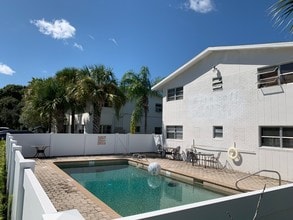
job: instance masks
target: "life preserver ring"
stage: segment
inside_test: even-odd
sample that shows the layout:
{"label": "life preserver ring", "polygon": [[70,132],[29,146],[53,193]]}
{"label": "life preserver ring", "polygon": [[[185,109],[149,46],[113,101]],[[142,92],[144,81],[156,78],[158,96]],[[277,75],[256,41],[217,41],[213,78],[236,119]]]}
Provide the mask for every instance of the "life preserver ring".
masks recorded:
{"label": "life preserver ring", "polygon": [[237,158],[238,156],[238,150],[234,147],[230,147],[228,150],[228,154],[229,158],[231,158],[233,160]]}

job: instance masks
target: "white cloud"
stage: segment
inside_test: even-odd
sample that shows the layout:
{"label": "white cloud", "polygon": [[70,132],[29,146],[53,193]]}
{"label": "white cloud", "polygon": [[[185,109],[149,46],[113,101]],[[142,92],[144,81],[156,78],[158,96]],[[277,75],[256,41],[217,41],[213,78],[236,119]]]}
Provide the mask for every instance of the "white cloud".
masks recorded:
{"label": "white cloud", "polygon": [[78,44],[75,42],[73,46],[79,49],[79,50],[83,51],[83,46],[79,44]]}
{"label": "white cloud", "polygon": [[109,38],[109,40],[113,42],[117,47],[118,45],[117,41],[113,38]]}
{"label": "white cloud", "polygon": [[8,66],[4,64],[0,63],[0,73],[3,74],[8,75],[12,75],[16,72]]}
{"label": "white cloud", "polygon": [[214,3],[213,5],[212,0],[189,0],[189,1],[185,3],[185,5],[187,8],[192,10],[196,12],[203,13],[207,13],[213,10],[214,10]]}
{"label": "white cloud", "polygon": [[74,37],[76,29],[67,21],[63,19],[57,20],[50,22],[46,21],[43,19],[41,20],[31,20],[30,22],[36,26],[37,27],[38,27],[40,32],[46,35],[49,35],[55,39],[65,39]]}

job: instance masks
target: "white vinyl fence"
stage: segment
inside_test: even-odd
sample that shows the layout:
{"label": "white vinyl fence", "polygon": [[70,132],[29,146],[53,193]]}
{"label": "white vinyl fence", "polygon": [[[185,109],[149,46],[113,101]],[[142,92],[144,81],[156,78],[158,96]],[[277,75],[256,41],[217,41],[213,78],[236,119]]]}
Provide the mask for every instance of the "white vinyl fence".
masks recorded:
{"label": "white vinyl fence", "polygon": [[13,134],[13,136],[22,147],[22,152],[25,157],[32,157],[36,152],[35,146],[47,146],[49,147],[45,150],[46,156],[76,156],[97,155],[120,154],[127,154],[139,152],[156,152],[156,147],[153,134],[58,134],[53,133],[49,134]]}
{"label": "white vinyl fence", "polygon": [[[92,135],[86,134],[82,135],[68,134],[19,134],[11,136],[7,135],[6,145],[7,165],[7,191],[12,198],[11,220],[33,220],[37,219],[50,220],[61,220],[74,219],[79,220],[84,219],[76,209],[63,212],[57,212],[51,202],[33,173],[35,164],[34,160],[24,158],[23,155],[30,157],[35,154],[35,149],[31,146],[49,146],[47,154],[49,156],[83,155],[98,154],[111,154],[141,152],[151,152],[155,151],[154,137],[151,135],[132,135],[128,134],[124,135],[115,134],[111,135]],[[239,194],[192,204],[126,217],[121,219],[129,220],[144,219],[156,220],[195,219],[203,219],[207,220],[220,219],[233,219],[242,220],[253,219],[256,209],[258,210],[257,219],[264,220],[275,220],[273,219],[291,220],[293,215],[293,184],[289,184],[282,186],[266,189],[263,195],[261,190],[252,192]],[[259,207],[256,206],[260,200]]]}
{"label": "white vinyl fence", "polygon": [[6,140],[6,156],[7,178],[7,193],[12,199],[12,205],[8,212],[9,214],[8,218],[14,220],[22,220],[53,219],[64,220],[69,218],[79,220],[84,219],[77,210],[70,210],[63,212],[57,212],[35,176],[34,171],[35,161],[31,159],[24,159],[33,157],[36,153],[36,147],[47,146],[45,152],[46,156],[72,156],[76,155],[81,156],[85,155],[120,154],[126,154],[138,152],[152,152],[156,151],[153,135],[112,134],[50,134],[8,134]]}
{"label": "white vinyl fence", "polygon": [[22,154],[22,146],[17,145],[17,141],[13,139],[13,136],[7,134],[6,143],[6,152],[7,182],[7,193],[10,199],[12,199],[12,206],[8,208],[8,214],[7,219],[18,220],[38,220],[42,219],[59,220],[66,220],[69,218],[66,216],[71,216],[71,219],[81,220],[85,219],[81,215],[77,210],[70,210],[62,212],[57,212],[53,205],[38,181],[34,174],[35,161],[30,159],[25,159]]}

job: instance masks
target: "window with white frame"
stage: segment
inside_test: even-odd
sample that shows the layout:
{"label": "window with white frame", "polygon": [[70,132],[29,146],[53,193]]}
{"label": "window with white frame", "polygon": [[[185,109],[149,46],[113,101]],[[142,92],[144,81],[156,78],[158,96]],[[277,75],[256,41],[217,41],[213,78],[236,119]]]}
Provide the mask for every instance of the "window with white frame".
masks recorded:
{"label": "window with white frame", "polygon": [[166,133],[167,139],[183,139],[183,126],[166,126]]}
{"label": "window with white frame", "polygon": [[293,148],[293,127],[284,127],[274,126],[272,127],[260,127],[260,137],[261,141],[260,145],[263,146],[272,147],[289,148]]}
{"label": "window with white frame", "polygon": [[223,127],[221,126],[214,126],[213,129],[213,138],[223,138]]}
{"label": "window with white frame", "polygon": [[291,83],[293,82],[293,62],[289,63],[287,63],[279,65],[268,66],[260,68],[257,69],[258,83],[258,88],[268,87],[271,86],[284,84]]}
{"label": "window with white frame", "polygon": [[167,101],[170,101],[183,99],[183,87],[178,87],[176,88],[168,89],[167,96]]}

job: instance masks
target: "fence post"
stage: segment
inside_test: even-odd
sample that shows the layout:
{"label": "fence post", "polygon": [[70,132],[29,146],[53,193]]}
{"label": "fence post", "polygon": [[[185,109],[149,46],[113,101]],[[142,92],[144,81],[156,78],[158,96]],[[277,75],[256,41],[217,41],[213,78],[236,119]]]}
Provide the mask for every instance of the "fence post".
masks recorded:
{"label": "fence post", "polygon": [[9,155],[9,150],[11,146],[11,142],[13,139],[14,138],[10,135],[8,135],[6,139],[6,167],[8,170],[8,166],[9,160],[8,161]]}
{"label": "fence post", "polygon": [[53,156],[51,155],[51,151],[55,152],[52,150],[55,150],[51,148],[53,148],[52,143],[52,133],[53,135],[52,131],[49,135],[49,150],[48,148],[49,152],[49,157]]}
{"label": "fence post", "polygon": [[12,159],[13,149],[13,145],[16,145],[17,141],[12,139],[11,139],[9,143],[9,145],[7,149],[7,155],[6,159],[7,163],[6,171],[7,169],[7,174],[6,187],[7,191],[9,190],[9,186],[11,181],[11,172],[15,173],[14,172],[14,170],[11,170],[11,165],[15,162]]}
{"label": "fence post", "polygon": [[23,186],[24,176],[24,170],[28,168],[34,170],[35,165],[35,161],[34,160],[24,159],[20,151],[16,150],[15,153],[15,171],[13,189],[12,208],[11,219],[14,220],[20,220],[22,217],[23,210],[24,190]]}
{"label": "fence post", "polygon": [[130,149],[131,147],[130,146],[131,140],[130,142],[131,135],[132,134],[128,133],[126,135],[126,140],[125,144],[126,150],[126,154],[129,154],[131,150]]}
{"label": "fence post", "polygon": [[87,138],[87,134],[84,133],[83,136],[83,140],[84,138],[83,145],[84,145],[83,148],[84,146],[83,156],[84,156],[88,155],[86,153],[87,145],[86,147],[87,140],[86,142]]}
{"label": "fence post", "polygon": [[5,157],[6,163],[6,169],[7,175],[6,190],[8,190],[9,176],[8,177],[9,171],[9,166],[10,154],[11,144],[12,138],[8,138],[7,140],[6,138],[6,159]]}
{"label": "fence post", "polygon": [[118,139],[118,135],[120,134],[116,133],[115,132],[114,139],[115,137],[114,146],[114,150],[113,154],[116,154],[117,150]]}
{"label": "fence post", "polygon": [[20,151],[21,153],[22,147],[23,146],[16,145],[14,142],[10,150],[10,157],[9,172],[7,174],[7,179],[8,195],[11,195],[13,192],[13,187],[15,171],[15,155],[16,151]]}
{"label": "fence post", "polygon": [[13,139],[12,138],[9,142],[9,143],[7,151],[7,168],[8,170],[11,162],[11,156],[12,148],[13,144],[17,144],[17,141]]}

